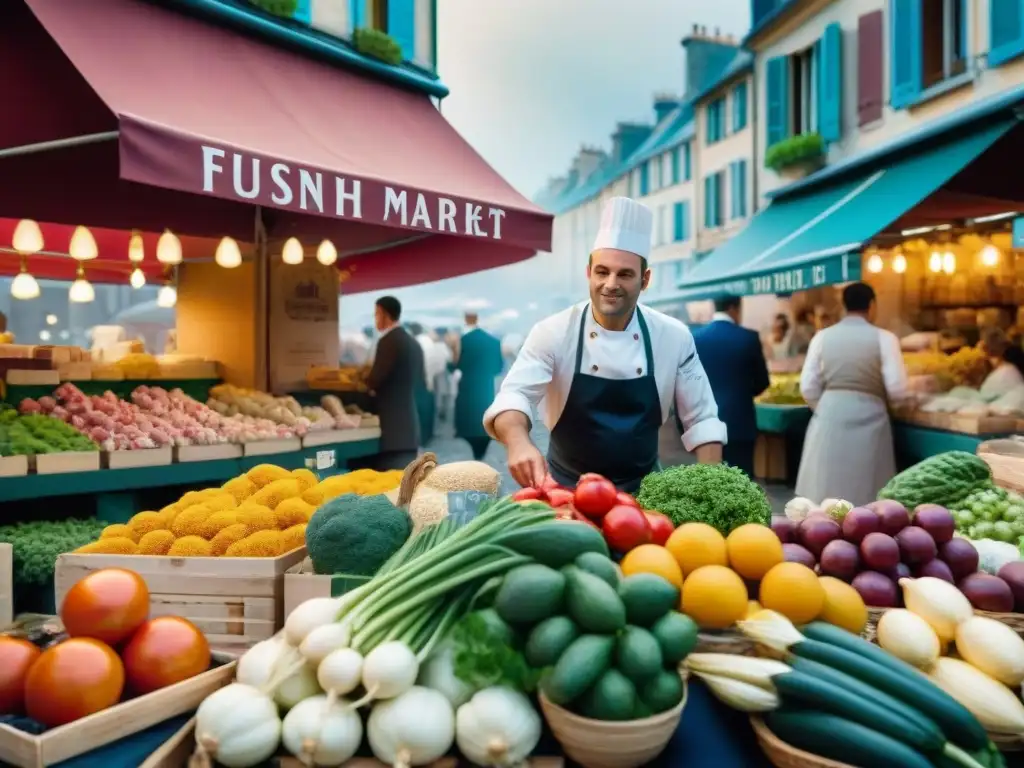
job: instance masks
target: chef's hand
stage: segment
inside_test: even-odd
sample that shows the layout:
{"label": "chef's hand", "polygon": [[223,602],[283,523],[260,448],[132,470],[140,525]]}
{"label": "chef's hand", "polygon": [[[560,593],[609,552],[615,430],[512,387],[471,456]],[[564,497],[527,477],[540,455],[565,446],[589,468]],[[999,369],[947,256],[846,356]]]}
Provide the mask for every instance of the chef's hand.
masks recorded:
{"label": "chef's hand", "polygon": [[548,473],[544,456],[528,438],[523,440],[518,440],[507,446],[509,473],[522,487],[540,488]]}

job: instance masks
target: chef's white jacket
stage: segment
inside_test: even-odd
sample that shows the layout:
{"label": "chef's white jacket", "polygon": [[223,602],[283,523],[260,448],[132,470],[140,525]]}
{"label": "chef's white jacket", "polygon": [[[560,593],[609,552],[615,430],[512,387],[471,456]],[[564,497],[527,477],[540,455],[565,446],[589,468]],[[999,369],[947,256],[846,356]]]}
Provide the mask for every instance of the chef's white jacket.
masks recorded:
{"label": "chef's white jacket", "polygon": [[[557,424],[565,405],[576,369],[575,364],[581,317],[590,302],[582,302],[536,324],[529,334],[490,408],[484,414],[484,426],[488,433],[496,437],[492,423],[500,413],[511,410],[522,412],[532,421],[535,409],[544,404],[544,422],[550,430]],[[680,321],[641,305],[640,309],[646,322],[652,346],[656,380],[663,420],[668,420],[673,397],[684,428],[682,442],[689,452],[706,443],[727,443],[727,427],[718,417],[718,411],[707,376],[698,357],[691,331]],[[588,308],[586,313],[581,370],[585,374],[608,379],[632,379],[647,374],[643,338],[636,313],[624,332],[607,331],[597,323]]]}

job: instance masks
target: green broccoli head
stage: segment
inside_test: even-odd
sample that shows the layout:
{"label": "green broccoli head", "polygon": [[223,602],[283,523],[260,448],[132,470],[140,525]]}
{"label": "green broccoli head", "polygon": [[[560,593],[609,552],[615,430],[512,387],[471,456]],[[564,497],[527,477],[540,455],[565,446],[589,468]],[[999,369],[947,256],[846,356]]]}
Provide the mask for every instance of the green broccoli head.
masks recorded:
{"label": "green broccoli head", "polygon": [[771,506],[764,490],[740,469],[722,464],[694,464],[676,466],[646,475],[635,498],[644,509],[655,510],[667,515],[676,526],[689,522],[706,522],[726,535],[734,529],[746,523],[769,525],[771,520]]}
{"label": "green broccoli head", "polygon": [[306,529],[307,548],[316,574],[345,574],[357,576],[373,576],[386,561],[404,544],[411,534],[412,522],[405,511],[396,507],[383,495],[362,497],[354,494],[346,494],[323,504],[313,515]]}

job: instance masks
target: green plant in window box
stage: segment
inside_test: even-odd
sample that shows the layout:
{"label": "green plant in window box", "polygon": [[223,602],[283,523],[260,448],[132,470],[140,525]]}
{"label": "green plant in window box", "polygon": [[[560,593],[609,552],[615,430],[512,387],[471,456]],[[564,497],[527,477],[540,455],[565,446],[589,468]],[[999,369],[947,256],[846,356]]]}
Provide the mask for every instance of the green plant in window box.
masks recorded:
{"label": "green plant in window box", "polygon": [[287,18],[292,18],[296,12],[298,7],[298,0],[249,0],[250,3],[265,12],[277,16]]}
{"label": "green plant in window box", "polygon": [[765,166],[770,169],[779,172],[786,170],[799,170],[810,171],[815,170],[822,165],[825,155],[825,142],[818,133],[805,133],[787,138],[772,145],[767,149],[765,157]]}
{"label": "green plant in window box", "polygon": [[353,34],[353,45],[360,54],[376,59],[393,66],[401,65],[403,59],[401,46],[388,34],[380,30],[372,28],[357,28]]}

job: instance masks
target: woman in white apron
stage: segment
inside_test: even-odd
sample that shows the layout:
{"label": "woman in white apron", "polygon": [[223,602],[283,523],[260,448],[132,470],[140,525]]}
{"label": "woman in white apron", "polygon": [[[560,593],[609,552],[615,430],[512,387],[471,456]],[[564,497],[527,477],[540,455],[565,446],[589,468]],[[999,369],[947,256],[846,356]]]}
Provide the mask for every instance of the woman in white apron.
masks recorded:
{"label": "woman in white apron", "polygon": [[878,491],[897,473],[888,404],[905,396],[907,379],[898,340],[895,335],[871,324],[875,309],[875,295],[871,286],[856,282],[845,289],[842,296],[847,316],[838,323],[816,334],[811,341],[801,376],[801,393],[815,411],[806,434],[795,493],[818,502],[828,497],[845,499],[856,505],[863,505],[875,500]]}

